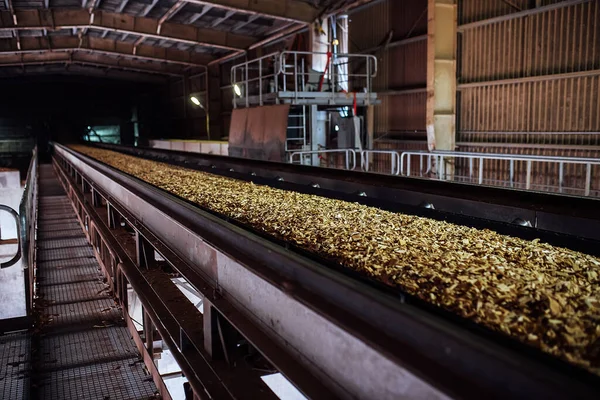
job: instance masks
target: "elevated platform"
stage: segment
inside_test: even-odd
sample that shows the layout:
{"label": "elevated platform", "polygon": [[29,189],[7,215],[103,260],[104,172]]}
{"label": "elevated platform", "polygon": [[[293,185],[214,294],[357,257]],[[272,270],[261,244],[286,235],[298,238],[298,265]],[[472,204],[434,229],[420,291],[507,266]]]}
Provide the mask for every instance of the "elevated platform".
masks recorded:
{"label": "elevated platform", "polygon": [[[352,107],[354,104],[354,93],[334,92],[288,91],[278,91],[280,92],[269,93],[258,95],[252,95],[248,96],[247,103],[245,97],[234,98],[234,103],[236,107],[242,108],[248,106],[255,106],[272,104],[309,105],[332,106],[345,106]],[[356,93],[356,103],[358,107],[378,104],[382,101],[378,100],[377,93]]]}

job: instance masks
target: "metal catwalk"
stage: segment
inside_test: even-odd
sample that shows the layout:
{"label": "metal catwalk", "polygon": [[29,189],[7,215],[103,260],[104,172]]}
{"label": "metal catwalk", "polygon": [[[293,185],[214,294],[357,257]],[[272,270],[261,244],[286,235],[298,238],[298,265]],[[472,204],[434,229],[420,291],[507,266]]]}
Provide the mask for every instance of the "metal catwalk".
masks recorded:
{"label": "metal catwalk", "polygon": [[45,399],[152,399],[156,389],[151,377],[145,372],[144,364],[125,324],[121,309],[115,305],[108,285],[104,284],[92,248],[88,243],[69,201],[50,165],[41,165],[39,172],[40,189],[37,240],[38,324],[33,336],[32,398]]}

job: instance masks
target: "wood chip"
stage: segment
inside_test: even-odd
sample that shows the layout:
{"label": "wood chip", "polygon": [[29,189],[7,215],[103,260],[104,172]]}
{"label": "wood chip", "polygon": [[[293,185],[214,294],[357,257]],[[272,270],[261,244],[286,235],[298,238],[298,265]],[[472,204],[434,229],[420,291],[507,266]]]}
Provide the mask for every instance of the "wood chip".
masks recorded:
{"label": "wood chip", "polygon": [[73,146],[75,150],[90,156],[156,186],[272,236],[311,251],[324,258],[401,289],[424,300],[519,340],[600,375],[600,357],[597,349],[600,337],[600,258],[543,243],[538,239],[530,241],[499,234],[486,229],[481,230],[420,217],[389,212],[358,204],[282,190],[94,148]]}

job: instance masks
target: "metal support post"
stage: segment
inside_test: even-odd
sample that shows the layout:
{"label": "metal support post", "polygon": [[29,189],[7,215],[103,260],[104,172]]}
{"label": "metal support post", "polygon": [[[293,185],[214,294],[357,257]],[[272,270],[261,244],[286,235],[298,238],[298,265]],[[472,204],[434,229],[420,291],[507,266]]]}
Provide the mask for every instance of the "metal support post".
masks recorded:
{"label": "metal support post", "polygon": [[136,261],[139,267],[148,269],[156,266],[156,261],[154,255],[154,249],[150,243],[136,230],[135,240],[136,238]]}
{"label": "metal support post", "polygon": [[[427,61],[427,99],[426,122],[428,147],[430,151],[437,150],[455,150],[456,76],[457,18],[456,0],[428,0],[428,46]],[[454,172],[451,167],[449,173],[451,180]]]}

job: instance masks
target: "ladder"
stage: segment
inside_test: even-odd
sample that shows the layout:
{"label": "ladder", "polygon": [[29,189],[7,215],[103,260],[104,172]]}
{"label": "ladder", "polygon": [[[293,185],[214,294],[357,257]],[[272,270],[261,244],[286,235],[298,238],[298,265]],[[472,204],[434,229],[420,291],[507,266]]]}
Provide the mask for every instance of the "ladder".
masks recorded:
{"label": "ladder", "polygon": [[286,140],[285,145],[285,151],[290,152],[307,149],[308,142],[307,133],[307,117],[306,106],[292,106],[290,109],[290,113],[288,117],[288,123]]}

